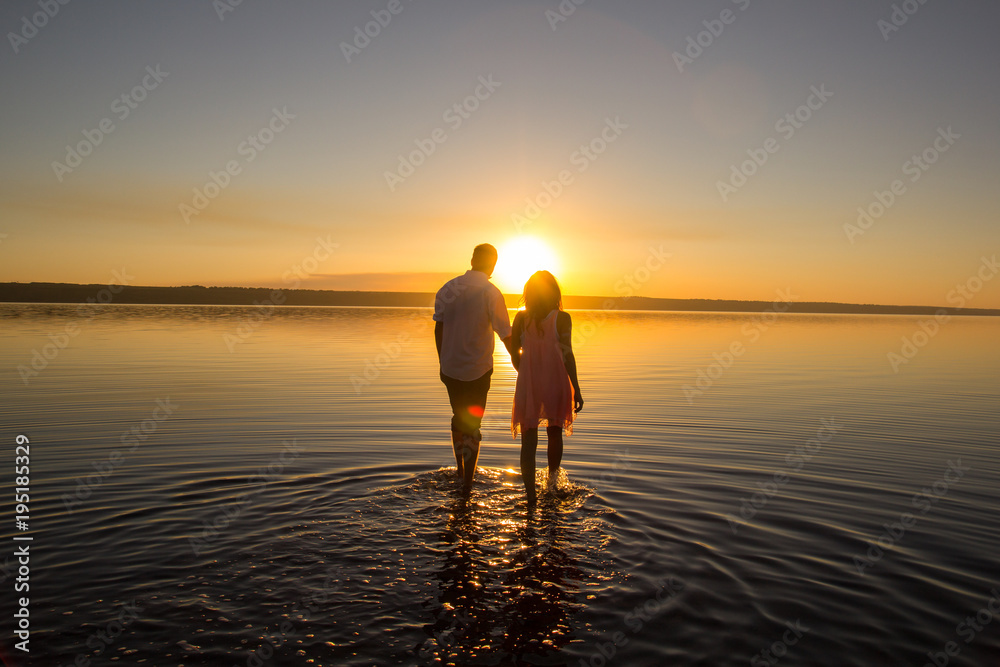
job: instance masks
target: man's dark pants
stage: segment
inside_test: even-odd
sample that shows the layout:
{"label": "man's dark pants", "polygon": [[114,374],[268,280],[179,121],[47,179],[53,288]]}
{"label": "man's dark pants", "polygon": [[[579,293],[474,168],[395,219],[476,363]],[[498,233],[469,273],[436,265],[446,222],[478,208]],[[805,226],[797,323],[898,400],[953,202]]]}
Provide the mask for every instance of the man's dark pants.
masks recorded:
{"label": "man's dark pants", "polygon": [[463,381],[452,378],[441,373],[440,377],[446,387],[453,413],[452,422],[452,430],[475,437],[477,441],[481,440],[480,427],[485,408],[492,373],[492,369],[480,377],[471,381]]}

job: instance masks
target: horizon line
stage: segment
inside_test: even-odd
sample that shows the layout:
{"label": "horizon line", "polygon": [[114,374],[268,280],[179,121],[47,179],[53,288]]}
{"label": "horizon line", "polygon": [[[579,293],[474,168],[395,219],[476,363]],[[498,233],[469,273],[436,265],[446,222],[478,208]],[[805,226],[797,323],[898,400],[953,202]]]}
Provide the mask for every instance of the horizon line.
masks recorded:
{"label": "horizon line", "polygon": [[[848,314],[845,308],[863,309],[867,312],[873,312],[877,309],[889,311],[882,314],[908,314],[901,311],[914,311],[910,314],[958,314],[1000,316],[1000,309],[990,308],[948,307],[937,305],[911,305],[839,302],[833,301],[794,301],[757,299],[657,297],[635,294],[611,296],[579,295],[564,294],[562,298],[592,302],[593,307],[575,306],[580,309],[601,309],[596,303],[644,301],[649,305],[666,305],[683,303],[703,305],[768,305],[787,304],[781,312],[790,312],[795,307],[828,307],[823,312]],[[436,292],[428,291],[346,290],[297,287],[292,288],[203,285],[198,284],[165,286],[124,284],[117,285],[119,293],[125,290],[232,290],[265,291],[280,293],[310,293],[320,295],[352,295],[358,297],[369,295],[382,297],[379,301],[385,301],[386,297],[432,297]],[[67,283],[40,281],[22,282],[21,281],[0,282],[0,302],[13,303],[77,303],[77,301],[53,301],[51,291],[60,290],[76,291],[82,288],[108,289],[109,285],[98,283]],[[50,291],[45,299],[8,299],[4,292],[14,287],[32,288]],[[384,303],[313,304],[293,303],[285,304],[283,298],[281,303],[272,302],[271,305],[323,305],[421,307],[415,304],[398,304],[394,306]],[[256,305],[227,301],[213,304],[201,302],[172,302],[159,303],[159,305]],[[508,305],[522,295],[502,293]],[[631,310],[675,310],[663,307],[659,308],[635,308]],[[625,308],[604,305],[603,309],[629,310]],[[144,300],[127,302],[149,304],[155,303]],[[679,311],[704,309],[678,308]],[[118,304],[127,303],[118,299]]]}

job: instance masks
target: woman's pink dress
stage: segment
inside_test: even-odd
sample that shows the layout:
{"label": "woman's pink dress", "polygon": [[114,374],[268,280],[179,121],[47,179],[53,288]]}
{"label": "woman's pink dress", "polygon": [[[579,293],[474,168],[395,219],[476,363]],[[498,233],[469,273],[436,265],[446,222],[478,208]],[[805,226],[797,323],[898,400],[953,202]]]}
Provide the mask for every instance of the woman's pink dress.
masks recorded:
{"label": "woman's pink dress", "polygon": [[559,341],[556,322],[558,310],[552,310],[539,324],[541,331],[536,328],[536,323],[525,318],[522,332],[520,366],[516,381],[512,415],[512,433],[516,436],[520,429],[559,426],[572,433],[574,391],[566,369]]}

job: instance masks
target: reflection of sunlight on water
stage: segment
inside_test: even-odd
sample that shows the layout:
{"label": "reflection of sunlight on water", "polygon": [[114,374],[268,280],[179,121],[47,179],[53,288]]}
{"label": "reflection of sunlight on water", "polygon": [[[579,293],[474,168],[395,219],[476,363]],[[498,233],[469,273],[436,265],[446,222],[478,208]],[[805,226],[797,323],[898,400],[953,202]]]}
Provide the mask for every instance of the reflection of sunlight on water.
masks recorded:
{"label": "reflection of sunlight on water", "polygon": [[[612,575],[605,548],[610,540],[603,510],[587,507],[593,491],[562,476],[557,491],[543,490],[534,509],[526,505],[520,477],[508,470],[479,468],[472,498],[463,501],[455,492],[454,467],[420,475],[407,484],[375,490],[369,502],[379,509],[368,516],[382,527],[369,523],[370,531],[388,533],[399,520],[421,521],[416,550],[429,557],[420,569],[421,586],[432,589],[422,599],[419,617],[407,620],[421,623],[426,637],[399,659],[419,658],[422,664],[440,660],[444,664],[501,664],[553,654],[579,635],[580,628],[573,618],[593,589],[607,583]],[[539,489],[545,489],[545,470],[541,470]]]}

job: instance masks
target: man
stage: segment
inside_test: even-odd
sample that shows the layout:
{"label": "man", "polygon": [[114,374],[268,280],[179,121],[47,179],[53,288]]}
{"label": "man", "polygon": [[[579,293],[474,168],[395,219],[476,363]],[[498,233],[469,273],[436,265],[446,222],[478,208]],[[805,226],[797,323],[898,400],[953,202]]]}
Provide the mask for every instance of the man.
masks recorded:
{"label": "man", "polygon": [[447,282],[437,293],[435,299],[435,339],[440,365],[440,376],[447,389],[453,413],[451,431],[458,476],[463,482],[463,493],[470,493],[482,439],[480,428],[493,369],[494,331],[509,350],[511,342],[511,325],[502,293],[489,281],[498,259],[497,250],[490,243],[475,246],[471,261],[471,270]]}

